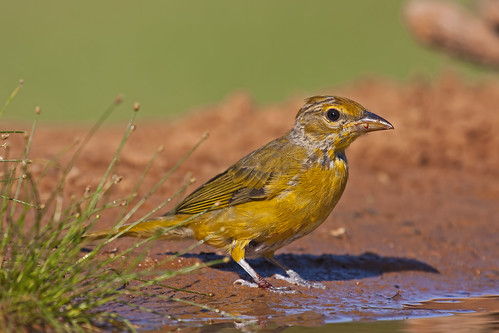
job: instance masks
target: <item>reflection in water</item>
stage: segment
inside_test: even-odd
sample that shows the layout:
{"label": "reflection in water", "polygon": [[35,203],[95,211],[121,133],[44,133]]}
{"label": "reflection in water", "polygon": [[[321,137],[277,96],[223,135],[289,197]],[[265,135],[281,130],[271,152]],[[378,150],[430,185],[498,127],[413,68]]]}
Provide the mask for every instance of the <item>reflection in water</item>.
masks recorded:
{"label": "reflection in water", "polygon": [[407,320],[403,332],[412,333],[426,332],[433,333],[478,333],[499,332],[499,312],[488,312],[486,313],[460,314],[442,317],[414,319]]}
{"label": "reflection in water", "polygon": [[[374,317],[367,318],[362,321],[357,320],[324,324],[323,319],[319,314],[310,312],[301,313],[287,322],[279,321],[277,317],[263,315],[247,318],[246,324],[239,322],[235,322],[226,318],[225,321],[215,320],[204,321],[204,325],[199,327],[200,322],[191,322],[191,328],[197,327],[195,332],[284,332],[288,333],[299,332],[315,333],[336,332],[374,333],[381,332],[410,333],[428,332],[433,333],[486,333],[499,331],[499,296],[483,296],[485,297],[436,299],[405,306],[411,315],[402,320],[389,320],[389,317]],[[148,321],[148,325],[143,325],[141,329],[153,329],[157,331],[168,331],[176,329],[176,324],[159,325]],[[428,317],[417,318],[418,313],[422,316]]]}
{"label": "reflection in water", "polygon": [[499,331],[499,296],[495,295],[493,296],[487,296],[457,299],[449,298],[431,300],[411,305],[406,306],[411,309],[433,310],[438,314],[455,314],[446,316],[427,318],[423,318],[407,320],[404,328],[404,332],[412,333],[419,332],[465,333],[470,332],[476,333],[495,332]]}
{"label": "reflection in water", "polygon": [[[384,332],[403,333],[486,333],[499,331],[499,312],[485,312],[487,313],[458,314],[439,317],[423,318],[400,320],[386,320],[367,322],[354,322],[332,323],[317,327],[303,326],[293,326],[285,327],[269,324],[271,325],[262,326],[255,322],[256,326],[260,328],[265,332],[301,333],[301,332],[314,333],[339,332],[346,333],[379,333]],[[200,328],[198,332],[222,332],[226,333],[237,332],[254,332],[259,330],[254,327],[246,327],[239,324],[225,322],[211,325],[206,325]]]}
{"label": "reflection in water", "polygon": [[[467,298],[471,293],[488,291],[496,294],[496,280],[487,278],[468,280],[466,276],[449,281],[448,277],[437,273],[436,269],[423,262],[406,258],[380,256],[366,253],[357,256],[345,255],[279,255],[280,259],[298,270],[306,279],[313,277],[327,286],[327,290],[299,289],[300,293],[291,295],[282,295],[255,288],[244,288],[231,285],[238,273],[245,274],[233,263],[206,268],[193,274],[179,276],[169,281],[172,286],[205,292],[213,292],[212,296],[191,294],[151,285],[147,293],[161,294],[168,299],[158,300],[146,298],[132,300],[136,303],[154,311],[149,313],[136,309],[119,308],[117,312],[126,317],[141,330],[153,330],[166,331],[179,328],[193,328],[207,332],[262,329],[266,332],[291,331],[307,327],[306,332],[333,330],[351,332],[446,332],[452,327],[453,333],[466,332],[479,327],[478,332],[486,332],[493,328],[497,328],[498,296]],[[218,259],[214,253],[184,254],[183,264]],[[273,274],[281,273],[262,259],[251,262],[257,270],[271,279]],[[182,298],[188,301],[205,305],[203,309],[190,304],[176,302],[168,297]],[[410,303],[416,300],[433,298],[436,294],[452,298],[436,299],[419,303]],[[222,310],[238,318],[222,314]],[[250,322],[254,325],[244,325],[241,321]],[[276,279],[275,283],[285,283]]]}

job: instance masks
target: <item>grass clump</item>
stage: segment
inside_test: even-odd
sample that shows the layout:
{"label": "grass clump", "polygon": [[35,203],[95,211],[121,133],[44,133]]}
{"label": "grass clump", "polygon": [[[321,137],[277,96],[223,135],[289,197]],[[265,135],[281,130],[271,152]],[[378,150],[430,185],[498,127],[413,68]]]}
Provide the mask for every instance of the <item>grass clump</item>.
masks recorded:
{"label": "grass clump", "polygon": [[[106,111],[78,146],[67,165],[60,166],[57,159],[39,165],[30,159],[30,151],[40,112],[38,107],[31,132],[12,130],[0,131],[0,137],[3,141],[0,153],[0,331],[38,330],[61,331],[88,331],[102,326],[123,329],[134,330],[133,325],[124,317],[108,309],[110,304],[121,303],[147,311],[147,309],[127,303],[125,296],[130,294],[151,297],[144,288],[153,284],[164,286],[161,282],[171,277],[198,269],[202,265],[196,265],[173,271],[160,271],[153,268],[136,270],[137,265],[144,255],[133,256],[133,260],[121,260],[124,256],[154,240],[156,235],[112,255],[101,256],[104,246],[111,242],[113,238],[104,239],[90,251],[83,252],[85,231],[96,221],[104,210],[122,206],[122,213],[118,215],[117,225],[123,225],[138,208],[175,170],[197,145],[171,170],[134,207],[130,207],[132,199],[137,195],[137,189],[158,154],[153,157],[131,195],[109,202],[109,192],[121,179],[112,173],[122,148],[134,129],[134,121],[138,105],[134,105],[134,111],[121,142],[106,171],[95,190],[88,188],[80,198],[65,199],[63,192],[67,175],[83,151],[85,145],[107,117],[122,102],[119,97]],[[50,168],[57,168],[59,177],[56,181],[51,179],[53,189],[45,202],[40,201],[39,185],[47,177]],[[23,150],[17,156],[9,157],[13,153],[8,143],[13,136],[22,136],[24,140]],[[21,82],[0,112],[0,117],[21,86]],[[150,216],[173,198],[169,198],[141,220]],[[32,169],[35,164],[38,168],[34,177]],[[182,192],[186,185],[177,192]]]}

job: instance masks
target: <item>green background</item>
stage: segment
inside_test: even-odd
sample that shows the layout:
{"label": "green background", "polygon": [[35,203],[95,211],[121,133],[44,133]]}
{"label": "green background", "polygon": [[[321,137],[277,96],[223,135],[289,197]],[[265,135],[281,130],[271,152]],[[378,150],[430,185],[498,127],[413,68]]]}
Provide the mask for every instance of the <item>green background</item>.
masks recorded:
{"label": "green background", "polygon": [[[31,118],[36,104],[41,106],[44,120],[91,120],[96,118],[118,93],[123,93],[129,110],[135,100],[141,103],[141,117],[154,117],[178,114],[197,106],[218,102],[234,91],[249,91],[258,103],[276,102],[298,93],[314,94],[319,90],[373,75],[396,78],[403,81],[415,75],[432,77],[446,67],[455,67],[466,75],[483,72],[422,47],[413,40],[402,22],[403,1],[389,0],[324,1],[272,0],[245,1],[227,0],[167,1],[163,0],[141,1],[3,1],[0,7],[0,101],[5,102],[21,77],[26,81],[22,90],[5,114],[11,118]],[[117,112],[113,120],[129,118],[129,112]]]}

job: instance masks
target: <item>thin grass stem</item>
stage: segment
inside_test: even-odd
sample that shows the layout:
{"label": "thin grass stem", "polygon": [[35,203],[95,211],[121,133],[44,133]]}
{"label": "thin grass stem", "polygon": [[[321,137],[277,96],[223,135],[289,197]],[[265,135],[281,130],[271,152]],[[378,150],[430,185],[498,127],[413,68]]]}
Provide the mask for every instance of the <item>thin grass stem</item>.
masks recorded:
{"label": "thin grass stem", "polygon": [[172,175],[191,155],[208,137],[208,133],[204,133],[200,140],[170,169],[152,188],[129,212],[116,226],[119,227],[129,220],[132,215],[139,209],[152,194]]}
{"label": "thin grass stem", "polygon": [[0,110],[0,119],[2,118],[8,106],[19,92],[23,86],[24,80],[20,79],[22,80],[19,80],[18,86],[16,87],[7,100],[4,105]]}

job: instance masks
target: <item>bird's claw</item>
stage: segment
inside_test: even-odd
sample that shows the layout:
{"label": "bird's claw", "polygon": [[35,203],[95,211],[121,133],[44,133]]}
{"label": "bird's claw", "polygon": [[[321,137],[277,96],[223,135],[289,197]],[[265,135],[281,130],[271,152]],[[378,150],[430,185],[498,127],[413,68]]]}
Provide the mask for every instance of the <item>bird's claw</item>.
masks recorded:
{"label": "bird's claw", "polygon": [[308,288],[311,288],[326,289],[326,286],[318,282],[314,282],[308,281],[304,279],[299,276],[284,276],[280,274],[276,274],[272,277],[279,280],[283,280],[289,283]]}
{"label": "bird's claw", "polygon": [[247,281],[243,279],[238,279],[234,281],[233,284],[238,285],[240,285],[252,288],[257,288],[260,286],[256,283]]}
{"label": "bird's claw", "polygon": [[262,279],[265,283],[260,283],[250,282],[243,279],[237,279],[237,280],[233,282],[233,284],[238,285],[240,285],[252,288],[260,288],[269,290],[276,293],[283,294],[296,294],[300,292],[290,289],[292,288],[286,287],[275,287],[269,283],[267,281]]}

